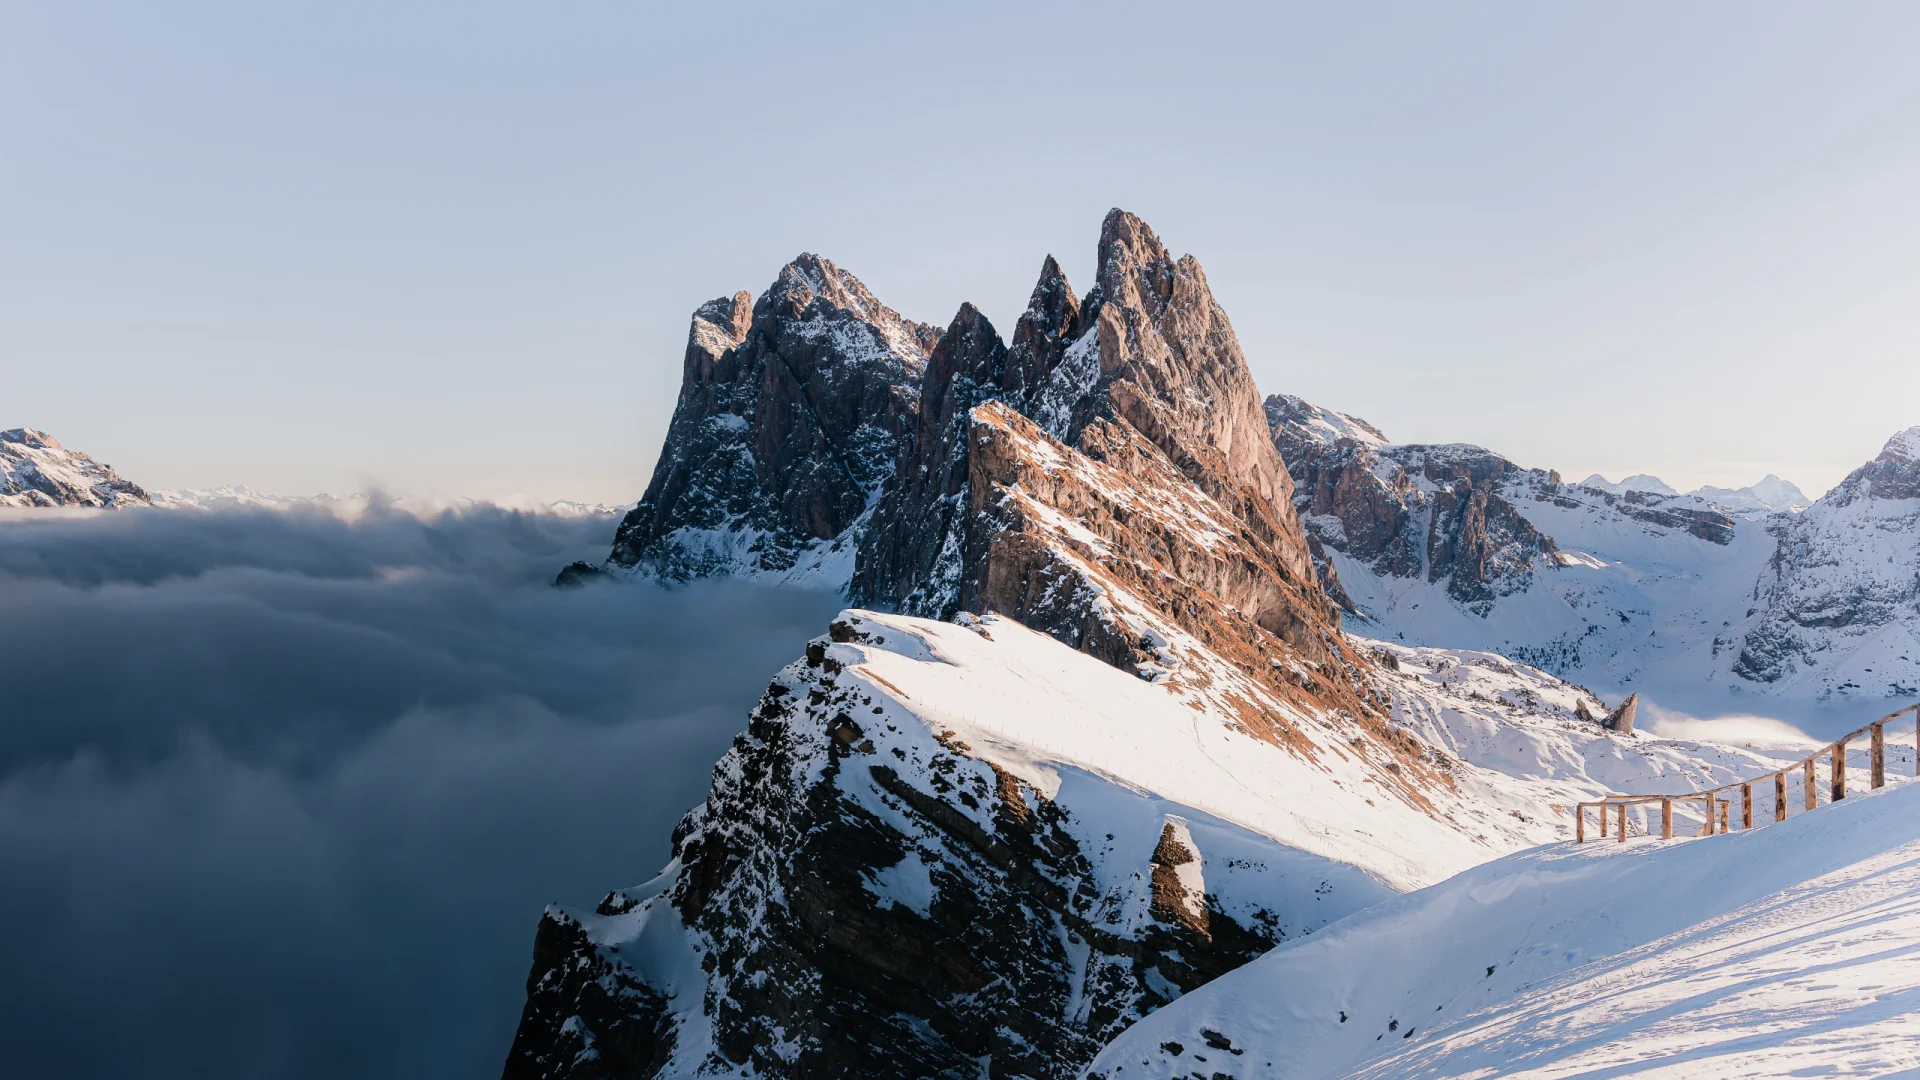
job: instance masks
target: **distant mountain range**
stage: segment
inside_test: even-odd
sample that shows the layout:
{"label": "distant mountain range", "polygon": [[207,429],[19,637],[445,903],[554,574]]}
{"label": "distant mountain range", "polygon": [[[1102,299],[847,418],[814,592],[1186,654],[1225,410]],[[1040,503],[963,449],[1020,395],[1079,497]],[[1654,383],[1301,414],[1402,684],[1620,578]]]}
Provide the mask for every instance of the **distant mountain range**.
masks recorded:
{"label": "distant mountain range", "polygon": [[[1812,502],[1796,485],[1768,473],[1759,483],[1740,489],[1705,486],[1697,488],[1688,494],[1734,512],[1771,511],[1802,509]],[[1680,494],[1657,477],[1646,474],[1631,475],[1617,483],[1607,481],[1603,475],[1592,474],[1579,485],[1623,496],[1628,490],[1671,497]]]}
{"label": "distant mountain range", "polygon": [[324,494],[297,496],[263,493],[241,485],[204,489],[145,489],[119,477],[112,468],[84,453],[64,447],[51,436],[35,429],[17,428],[0,432],[0,507],[35,508],[127,509],[134,506],[173,509],[229,509],[239,507],[281,508],[315,506],[353,514],[377,502],[423,513],[487,505],[513,510],[570,515],[625,515],[632,506],[567,500],[545,502],[526,499],[477,500],[471,499],[419,499],[366,491],[343,496]]}

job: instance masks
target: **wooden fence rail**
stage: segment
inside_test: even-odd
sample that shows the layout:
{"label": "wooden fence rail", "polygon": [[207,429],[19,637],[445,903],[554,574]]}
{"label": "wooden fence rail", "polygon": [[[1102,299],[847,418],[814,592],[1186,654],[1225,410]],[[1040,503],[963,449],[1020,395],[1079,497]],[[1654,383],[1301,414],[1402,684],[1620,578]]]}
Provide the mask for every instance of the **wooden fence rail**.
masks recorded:
{"label": "wooden fence rail", "polygon": [[1754,784],[1772,777],[1775,822],[1787,819],[1788,773],[1800,770],[1806,811],[1818,808],[1817,763],[1821,757],[1830,757],[1830,802],[1846,798],[1847,744],[1865,734],[1870,737],[1869,770],[1871,788],[1879,788],[1885,785],[1885,725],[1911,712],[1916,722],[1916,775],[1920,775],[1920,703],[1915,703],[1857,729],[1799,762],[1768,774],[1706,790],[1673,795],[1644,795],[1610,794],[1598,800],[1579,802],[1576,807],[1576,842],[1587,841],[1587,809],[1598,807],[1599,838],[1607,836],[1610,817],[1617,818],[1616,840],[1623,843],[1627,838],[1627,807],[1659,803],[1662,838],[1672,839],[1674,804],[1698,801],[1703,802],[1705,823],[1697,835],[1710,835],[1728,832],[1734,798],[1728,793],[1738,791],[1740,829],[1754,829]]}

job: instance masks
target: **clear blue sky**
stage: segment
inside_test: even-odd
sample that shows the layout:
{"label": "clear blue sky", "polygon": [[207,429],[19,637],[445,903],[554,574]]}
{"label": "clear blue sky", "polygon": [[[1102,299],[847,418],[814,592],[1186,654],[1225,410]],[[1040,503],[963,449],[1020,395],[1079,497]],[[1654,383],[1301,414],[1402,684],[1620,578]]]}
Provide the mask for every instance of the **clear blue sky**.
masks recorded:
{"label": "clear blue sky", "polygon": [[1005,5],[826,5],[87,3],[0,4],[0,426],[41,426],[150,486],[248,485],[288,493],[384,485],[410,493],[633,499],[644,486],[677,388],[688,313],[703,299],[764,285],[798,251],[828,254],[906,314],[943,324],[970,299],[1008,330],[1047,252],[1085,289],[1100,215],[1115,204],[1142,214],[1174,248],[1200,257],[1267,391],[1290,391],[1372,419],[1398,441],[1471,441],[1570,475],[1654,471],[1678,485],[1747,483],[1773,470],[1817,493],[1920,416],[1920,12],[1913,4]]}

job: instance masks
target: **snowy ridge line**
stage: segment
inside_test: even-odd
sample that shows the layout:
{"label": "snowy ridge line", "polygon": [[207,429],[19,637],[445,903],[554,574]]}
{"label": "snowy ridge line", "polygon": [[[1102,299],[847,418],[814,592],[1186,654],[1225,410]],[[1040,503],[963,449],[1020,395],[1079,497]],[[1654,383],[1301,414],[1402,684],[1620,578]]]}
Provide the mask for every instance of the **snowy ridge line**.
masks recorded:
{"label": "snowy ridge line", "polygon": [[1868,758],[1871,788],[1878,789],[1886,785],[1885,756],[1885,725],[1911,712],[1916,716],[1916,776],[1920,776],[1920,702],[1902,708],[1845,735],[1801,761],[1764,775],[1682,795],[1644,795],[1610,794],[1596,800],[1576,804],[1576,844],[1586,841],[1586,812],[1589,807],[1599,808],[1599,838],[1606,838],[1610,807],[1617,807],[1617,842],[1625,842],[1628,833],[1627,808],[1634,805],[1661,804],[1662,839],[1672,839],[1673,803],[1703,800],[1705,823],[1697,835],[1708,836],[1715,834],[1716,810],[1720,834],[1731,831],[1729,821],[1732,798],[1719,799],[1720,793],[1740,789],[1742,831],[1754,828],[1753,785],[1770,777],[1774,782],[1774,821],[1779,822],[1787,818],[1787,774],[1797,769],[1803,774],[1805,811],[1819,807],[1815,764],[1821,757],[1829,757],[1831,774],[1829,804],[1846,798],[1847,744],[1864,735],[1871,737]]}

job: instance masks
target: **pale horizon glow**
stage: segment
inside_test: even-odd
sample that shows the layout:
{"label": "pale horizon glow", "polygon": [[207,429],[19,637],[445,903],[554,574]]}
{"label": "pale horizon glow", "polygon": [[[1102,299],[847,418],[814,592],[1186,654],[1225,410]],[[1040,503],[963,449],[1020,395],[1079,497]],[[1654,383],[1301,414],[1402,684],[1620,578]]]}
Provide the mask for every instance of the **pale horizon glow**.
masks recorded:
{"label": "pale horizon glow", "polygon": [[631,502],[643,491],[677,394],[688,314],[707,298],[764,287],[801,250],[832,257],[905,315],[942,325],[971,300],[1007,335],[1048,252],[1087,290],[1100,218],[1111,205],[1138,212],[1173,249],[1199,257],[1262,387],[1365,417],[1398,442],[1473,442],[1570,480],[1651,472],[1678,489],[1747,486],[1774,472],[1816,497],[1920,417],[1920,131],[1908,115],[1920,94],[1920,9],[1900,4],[1483,5],[987,7],[974,12],[833,4],[703,10],[592,3],[551,11],[488,3],[246,5],[193,0],[180,4],[15,5],[0,17],[0,427],[36,426],[152,488],[248,487],[281,495],[382,489],[416,496]]}

